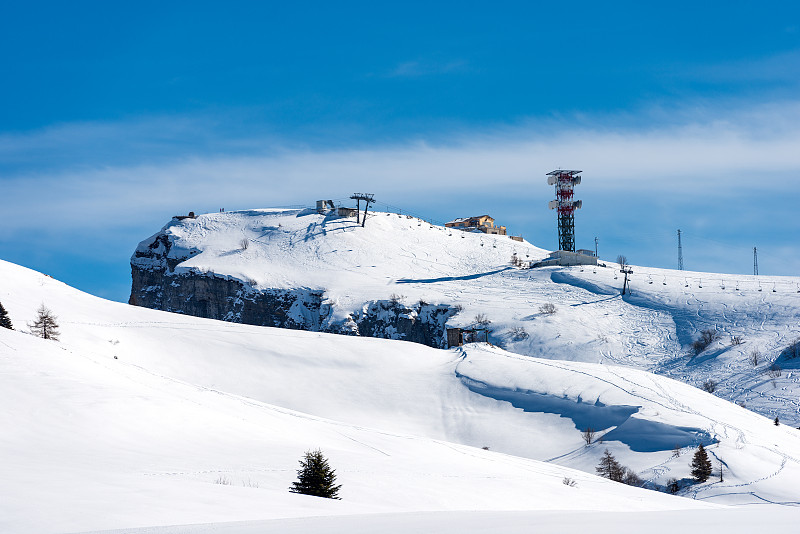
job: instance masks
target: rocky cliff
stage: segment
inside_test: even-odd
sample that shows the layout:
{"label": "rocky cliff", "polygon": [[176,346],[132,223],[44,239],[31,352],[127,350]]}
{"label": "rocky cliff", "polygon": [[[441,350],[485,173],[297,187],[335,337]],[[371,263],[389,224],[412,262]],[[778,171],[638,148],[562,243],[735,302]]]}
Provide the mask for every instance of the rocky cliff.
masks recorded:
{"label": "rocky cliff", "polygon": [[261,288],[256,282],[180,265],[200,253],[197,249],[180,247],[171,229],[178,221],[173,221],[158,233],[141,242],[131,258],[132,286],[129,303],[138,306],[201,317],[254,325],[328,332],[350,335],[406,340],[440,348],[446,347],[446,321],[458,311],[454,306],[429,304],[421,301],[411,306],[403,304],[399,298],[378,299],[366,302],[358,310],[332,310],[334,305],[326,302],[324,289],[292,288]]}

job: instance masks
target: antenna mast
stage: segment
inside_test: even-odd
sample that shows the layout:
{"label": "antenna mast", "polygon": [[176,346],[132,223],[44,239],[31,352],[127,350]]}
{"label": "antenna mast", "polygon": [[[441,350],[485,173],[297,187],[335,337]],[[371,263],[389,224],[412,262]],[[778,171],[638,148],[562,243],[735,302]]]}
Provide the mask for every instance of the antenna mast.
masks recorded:
{"label": "antenna mast", "polygon": [[574,217],[574,211],[582,207],[582,200],[573,200],[574,192],[574,186],[581,183],[580,170],[556,170],[546,174],[548,185],[555,185],[556,199],[549,202],[549,208],[557,210],[558,218],[559,250],[575,252]]}
{"label": "antenna mast", "polygon": [[755,247],[753,248],[754,262],[754,268],[753,266],[754,271],[754,275],[758,276],[758,267],[757,252],[757,248]]}
{"label": "antenna mast", "polygon": [[682,250],[681,237],[681,230],[679,229],[677,230],[678,242],[678,267],[680,271],[684,270]]}

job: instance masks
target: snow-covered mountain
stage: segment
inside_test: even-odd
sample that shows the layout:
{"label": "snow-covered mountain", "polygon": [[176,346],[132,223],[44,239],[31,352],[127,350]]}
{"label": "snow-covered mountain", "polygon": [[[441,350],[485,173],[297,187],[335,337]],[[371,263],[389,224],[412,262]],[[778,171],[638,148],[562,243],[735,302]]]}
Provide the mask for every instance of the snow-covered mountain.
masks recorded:
{"label": "snow-covered mountain", "polygon": [[[65,532],[200,523],[195,531],[224,531],[217,523],[255,520],[259,523],[226,526],[224,532],[298,532],[331,524],[331,531],[369,531],[382,523],[387,532],[439,531],[442,520],[455,530],[477,533],[477,525],[516,525],[534,521],[556,532],[578,532],[600,520],[651,525],[652,532],[664,532],[689,520],[711,521],[732,533],[767,525],[787,529],[800,515],[763,502],[795,506],[800,489],[800,433],[686,384],[639,370],[598,363],[534,358],[479,344],[444,351],[416,343],[244,325],[173,314],[111,302],[87,295],[41,274],[0,261],[0,300],[20,330],[43,302],[59,317],[61,341],[43,341],[24,333],[0,329],[0,450],[6,462],[0,486],[0,532]],[[598,479],[592,473],[606,447],[652,484],[688,477],[691,452],[698,443],[706,443],[713,458],[723,461],[725,480],[685,487],[681,498]],[[332,501],[288,493],[302,451],[321,447],[339,474],[343,501]],[[578,322],[565,297],[593,293],[561,281],[552,285],[563,290],[555,316],[527,319],[566,331]],[[497,283],[552,284],[528,271],[506,271],[508,278],[488,277]],[[605,440],[586,447],[580,431],[591,424]],[[298,524],[274,520],[314,516],[349,516]],[[745,513],[714,507],[731,504],[761,504]],[[179,532],[165,527],[146,532]]]}
{"label": "snow-covered mountain", "polygon": [[[445,347],[444,326],[469,326],[480,315],[492,322],[491,342],[511,352],[548,359],[621,365],[663,374],[696,386],[713,380],[716,395],[793,426],[800,426],[799,374],[800,350],[788,350],[800,340],[800,278],[730,275],[633,267],[632,295],[620,296],[622,281],[617,264],[601,260],[598,267],[518,269],[508,265],[513,254],[526,263],[544,258],[547,251],[507,237],[463,232],[433,225],[408,215],[375,212],[362,228],[354,219],[307,210],[272,209],[208,214],[171,222],[139,246],[132,260],[134,284],[131,301],[144,306],[233,321],[410,340]],[[703,330],[712,330],[717,336],[705,350],[695,355],[691,345]],[[555,304],[556,314],[540,313],[541,305]],[[751,360],[754,350],[760,355],[756,364]]]}

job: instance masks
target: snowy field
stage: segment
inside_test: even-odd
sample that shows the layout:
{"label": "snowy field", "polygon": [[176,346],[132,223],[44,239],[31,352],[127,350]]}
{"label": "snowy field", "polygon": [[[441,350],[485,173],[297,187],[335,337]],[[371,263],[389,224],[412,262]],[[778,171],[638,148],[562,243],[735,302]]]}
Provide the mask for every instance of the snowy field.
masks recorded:
{"label": "snowy field", "polygon": [[[800,357],[789,361],[780,354],[800,338],[800,277],[742,276],[634,267],[630,296],[620,297],[622,281],[617,264],[601,257],[602,266],[521,270],[508,266],[513,254],[523,261],[537,261],[548,253],[526,242],[515,242],[506,237],[462,232],[433,225],[407,215],[372,213],[363,229],[352,219],[320,215],[310,210],[254,210],[201,215],[197,218],[171,222],[164,228],[173,242],[172,257],[191,257],[176,267],[178,273],[189,270],[234,277],[262,288],[302,288],[325,290],[326,304],[332,311],[332,320],[340,320],[350,313],[361,310],[365,302],[400,295],[408,305],[420,301],[463,305],[463,312],[448,321],[451,326],[468,326],[479,313],[492,321],[492,342],[512,352],[541,358],[623,365],[669,376],[698,387],[711,378],[717,382],[716,395],[796,427],[800,426]],[[707,328],[717,332],[717,340],[696,358],[690,344]],[[541,314],[539,308],[548,302],[557,306],[555,315]],[[755,366],[749,359],[754,349],[762,355]],[[776,362],[782,369],[777,377],[769,369]],[[241,239],[248,238],[249,248],[241,250]],[[742,344],[730,343],[736,336]]]}
{"label": "snowy field", "polygon": [[[685,384],[639,370],[596,363],[533,358],[482,345],[446,351],[405,342],[255,327],[170,314],[102,300],[82,293],[44,275],[0,261],[0,297],[17,329],[24,330],[42,301],[60,318],[61,341],[43,341],[24,333],[0,329],[0,450],[5,466],[0,482],[0,532],[83,532],[118,529],[143,533],[212,532],[237,534],[255,532],[555,532],[643,530],[663,532],[692,527],[739,532],[765,528],[789,529],[800,519],[800,432]],[[688,477],[691,453],[699,442],[707,445],[716,469],[722,459],[724,480],[686,487],[678,497],[610,482],[592,474],[605,447],[652,484]],[[341,502],[288,493],[304,451],[320,447],[329,458],[342,484]],[[584,446],[580,430],[591,422],[606,441]],[[549,320],[571,324],[561,311]],[[577,482],[574,487],[563,484],[565,476]]]}

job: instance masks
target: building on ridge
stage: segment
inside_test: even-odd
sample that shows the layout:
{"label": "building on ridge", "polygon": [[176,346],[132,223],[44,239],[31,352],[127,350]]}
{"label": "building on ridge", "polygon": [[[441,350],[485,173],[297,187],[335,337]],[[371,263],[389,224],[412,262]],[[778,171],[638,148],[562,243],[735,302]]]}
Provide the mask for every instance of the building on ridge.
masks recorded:
{"label": "building on ridge", "polygon": [[466,231],[479,231],[487,234],[500,235],[507,235],[506,226],[496,226],[495,221],[490,215],[482,215],[473,217],[461,218],[456,219],[445,224],[445,227]]}

